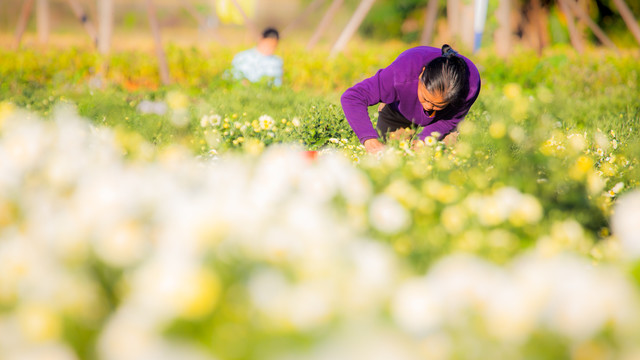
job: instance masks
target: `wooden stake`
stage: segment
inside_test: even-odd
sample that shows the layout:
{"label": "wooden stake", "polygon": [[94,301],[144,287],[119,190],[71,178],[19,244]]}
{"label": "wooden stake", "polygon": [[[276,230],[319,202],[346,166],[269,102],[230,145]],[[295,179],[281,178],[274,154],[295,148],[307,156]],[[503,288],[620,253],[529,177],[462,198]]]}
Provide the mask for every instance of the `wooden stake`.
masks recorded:
{"label": "wooden stake", "polygon": [[44,44],[48,42],[50,26],[49,11],[49,5],[48,0],[37,0],[36,7],[37,28],[38,38],[39,42]]}
{"label": "wooden stake", "polygon": [[97,33],[95,28],[80,4],[75,0],[68,0],[69,5],[76,16],[82,24],[90,37],[95,47],[97,44]]}
{"label": "wooden stake", "polygon": [[15,40],[15,50],[19,49],[22,37],[26,28],[33,6],[34,0],[25,0],[21,9],[20,15],[16,29]]}
{"label": "wooden stake", "polygon": [[317,10],[324,2],[326,0],[313,0],[307,7],[300,16],[295,19],[288,25],[283,29],[282,33],[283,35],[296,28],[298,25],[306,20],[310,14]]}
{"label": "wooden stake", "polygon": [[98,49],[100,53],[104,55],[108,54],[110,50],[111,40],[113,25],[113,0],[98,0]]}
{"label": "wooden stake", "polygon": [[316,44],[326,30],[335,15],[345,0],[333,0],[330,6],[318,25],[314,33],[307,44],[306,49],[311,50]]}
{"label": "wooden stake", "polygon": [[260,32],[257,27],[246,14],[240,5],[237,1],[238,0],[231,0],[234,5],[236,8],[240,13],[253,36],[257,36],[261,33]]}
{"label": "wooden stake", "polygon": [[459,35],[460,11],[459,0],[447,0],[447,20],[449,32],[449,37],[453,39]]}
{"label": "wooden stake", "polygon": [[470,1],[467,3],[463,2],[462,4],[459,4],[459,23],[458,34],[460,39],[465,46],[470,49],[473,49],[474,41],[474,1]]}
{"label": "wooden stake", "polygon": [[574,23],[573,15],[569,6],[566,2],[566,0],[558,0],[558,2],[560,9],[565,15],[569,32],[571,42],[574,48],[581,54],[584,50],[584,45],[576,27]]}
{"label": "wooden stake", "polygon": [[622,17],[630,31],[635,38],[639,45],[640,43],[640,27],[637,22],[632,13],[624,1],[625,0],[612,0],[618,9]]}
{"label": "wooden stake", "polygon": [[194,18],[198,24],[199,27],[202,27],[205,21],[206,21],[203,15],[200,14],[191,3],[190,3],[186,1],[182,2],[184,9],[188,12],[190,16]]}
{"label": "wooden stake", "polygon": [[369,11],[373,4],[374,4],[375,0],[362,0],[353,15],[349,22],[336,42],[333,47],[330,53],[330,58],[334,57],[340,52],[341,52],[353,35],[357,30]]}
{"label": "wooden stake", "polygon": [[[194,6],[188,1],[184,1],[183,6],[188,13],[195,19],[198,24],[199,28],[207,30],[217,41],[221,43],[225,43],[224,39],[220,35],[216,30],[212,28],[207,25],[207,19],[204,15],[200,14]],[[214,8],[213,12],[215,13],[215,8]],[[215,7],[215,4],[213,6]]]}
{"label": "wooden stake", "polygon": [[147,10],[148,14],[149,22],[153,35],[155,45],[156,53],[158,59],[160,76],[161,80],[164,85],[170,84],[169,70],[165,52],[164,51],[162,45],[160,29],[158,21],[156,16],[156,12],[153,0],[146,0]]}
{"label": "wooden stake", "polygon": [[618,49],[616,46],[598,25],[590,18],[586,12],[572,0],[566,0],[571,9],[576,16],[582,20],[591,29],[596,37],[606,46],[618,51]]}
{"label": "wooden stake", "polygon": [[503,57],[507,57],[510,52],[511,46],[510,44],[511,40],[511,24],[510,20],[511,4],[511,0],[500,0],[496,15],[499,23],[499,27],[495,33],[495,42],[496,50],[497,54]]}
{"label": "wooden stake", "polygon": [[438,0],[430,0],[425,11],[425,21],[422,33],[421,35],[420,44],[425,45],[430,45],[433,37],[438,10]]}

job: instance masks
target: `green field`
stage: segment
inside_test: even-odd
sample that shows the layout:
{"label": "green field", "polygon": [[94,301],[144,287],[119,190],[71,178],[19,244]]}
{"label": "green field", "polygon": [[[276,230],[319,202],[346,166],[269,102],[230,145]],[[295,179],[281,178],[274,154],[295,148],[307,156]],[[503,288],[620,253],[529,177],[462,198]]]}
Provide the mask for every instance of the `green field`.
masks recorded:
{"label": "green field", "polygon": [[[236,49],[169,47],[167,52],[173,84],[160,86],[155,59],[144,52],[119,52],[105,58],[84,49],[0,51],[0,358],[17,359],[56,353],[56,359],[487,359],[634,359],[640,357],[640,199],[640,67],[636,51],[615,53],[593,48],[581,56],[562,46],[548,48],[542,56],[521,49],[505,60],[485,50],[471,57],[483,77],[481,94],[460,128],[458,142],[450,147],[429,137],[423,147],[414,148],[406,141],[390,141],[382,156],[368,156],[345,120],[338,98],[344,90],[390,63],[406,45],[364,43],[331,61],[323,51],[308,53],[288,43],[279,50],[285,64],[284,86],[275,89],[263,84],[241,85],[228,79],[226,71]],[[304,156],[308,150],[319,151],[315,161]]]}

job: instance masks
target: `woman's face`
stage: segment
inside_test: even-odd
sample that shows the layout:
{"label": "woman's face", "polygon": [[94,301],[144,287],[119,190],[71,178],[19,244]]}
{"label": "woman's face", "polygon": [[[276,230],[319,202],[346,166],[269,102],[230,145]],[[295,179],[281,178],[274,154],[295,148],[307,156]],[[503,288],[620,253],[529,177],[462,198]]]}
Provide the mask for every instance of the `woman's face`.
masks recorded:
{"label": "woman's face", "polygon": [[[435,111],[443,110],[447,105],[441,93],[435,93],[429,92],[424,84],[419,80],[418,91],[418,98],[424,109],[428,114],[430,114]],[[424,67],[419,77],[420,80],[424,71]]]}

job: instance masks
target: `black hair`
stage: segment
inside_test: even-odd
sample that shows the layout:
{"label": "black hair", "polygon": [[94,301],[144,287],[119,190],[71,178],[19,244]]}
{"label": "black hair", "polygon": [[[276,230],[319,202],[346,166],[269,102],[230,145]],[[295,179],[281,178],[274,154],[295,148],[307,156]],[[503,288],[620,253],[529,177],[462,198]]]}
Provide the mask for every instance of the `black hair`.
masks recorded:
{"label": "black hair", "polygon": [[421,79],[427,90],[431,93],[440,94],[443,98],[444,103],[456,107],[462,105],[466,99],[469,91],[469,70],[467,65],[463,58],[459,56],[457,52],[446,43],[441,47],[442,55],[434,59],[427,64],[423,73]]}
{"label": "black hair", "polygon": [[262,33],[262,38],[274,38],[277,40],[279,40],[279,32],[274,28],[268,27],[270,28],[266,28]]}

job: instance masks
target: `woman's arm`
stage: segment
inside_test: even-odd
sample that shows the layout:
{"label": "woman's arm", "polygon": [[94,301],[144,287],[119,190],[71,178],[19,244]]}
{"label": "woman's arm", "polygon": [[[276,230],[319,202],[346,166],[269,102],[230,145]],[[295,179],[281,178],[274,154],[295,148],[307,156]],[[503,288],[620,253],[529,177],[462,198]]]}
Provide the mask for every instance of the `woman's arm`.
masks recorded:
{"label": "woman's arm", "polygon": [[378,133],[374,128],[368,113],[368,106],[374,105],[381,102],[390,103],[396,100],[396,91],[394,85],[394,71],[393,64],[388,67],[380,70],[373,76],[358,83],[345,91],[341,97],[341,102],[344,113],[348,122],[362,143],[369,139],[378,139]]}

